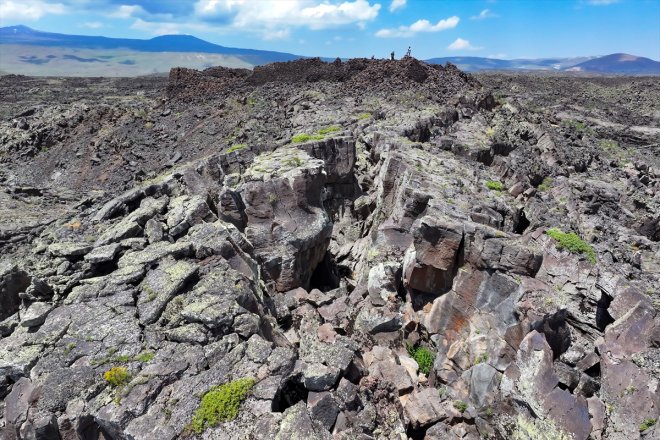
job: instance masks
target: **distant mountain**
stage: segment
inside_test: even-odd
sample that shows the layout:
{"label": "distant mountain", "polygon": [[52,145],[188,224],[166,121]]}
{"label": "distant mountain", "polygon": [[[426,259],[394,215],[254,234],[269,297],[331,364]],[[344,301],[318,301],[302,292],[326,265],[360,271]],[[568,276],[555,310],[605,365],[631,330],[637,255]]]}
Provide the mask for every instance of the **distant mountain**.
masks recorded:
{"label": "distant mountain", "polygon": [[625,54],[613,54],[600,57],[548,58],[542,59],[515,59],[511,60],[477,57],[453,57],[433,58],[425,61],[435,64],[444,64],[449,61],[465,71],[472,72],[495,70],[503,70],[507,71],[522,70],[571,71],[610,74],[632,74],[636,75],[645,74],[660,75],[660,62],[646,58]]}
{"label": "distant mountain", "polygon": [[617,53],[586,61],[573,66],[566,70],[575,71],[579,71],[622,74],[651,74],[655,75],[660,74],[660,62],[647,58],[621,53]]}
{"label": "distant mountain", "polygon": [[288,61],[297,59],[302,57],[288,53],[261,50],[234,48],[217,45],[189,35],[168,35],[156,37],[148,40],[115,38],[95,36],[70,35],[38,31],[22,25],[0,28],[0,44],[58,47],[74,49],[122,49],[140,52],[166,52],[220,54],[234,56],[252,65],[259,65],[279,61]]}

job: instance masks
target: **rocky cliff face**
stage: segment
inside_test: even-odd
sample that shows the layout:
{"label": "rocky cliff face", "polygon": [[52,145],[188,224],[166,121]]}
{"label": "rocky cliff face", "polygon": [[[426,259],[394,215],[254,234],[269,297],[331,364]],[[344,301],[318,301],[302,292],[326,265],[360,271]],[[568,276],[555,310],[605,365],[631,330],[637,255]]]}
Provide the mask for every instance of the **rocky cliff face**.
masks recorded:
{"label": "rocky cliff face", "polygon": [[[660,84],[654,79],[579,80],[580,97],[563,95],[560,79],[538,79],[534,96],[527,77],[483,77],[485,86],[451,66],[436,68],[410,58],[395,62],[363,60],[329,64],[311,60],[267,66],[253,72],[214,69],[204,72],[175,69],[162,96],[159,82],[127,84],[87,81],[89,93],[69,92],[76,102],[22,107],[16,92],[38,80],[2,77],[10,118],[2,122],[0,217],[0,425],[5,439],[170,439],[190,437],[226,439],[650,439],[658,436],[660,361],[660,167],[655,152],[660,141],[659,99]],[[632,92],[639,105],[621,110],[610,106]],[[41,85],[50,97],[57,84]],[[623,124],[632,114],[641,122]]]}

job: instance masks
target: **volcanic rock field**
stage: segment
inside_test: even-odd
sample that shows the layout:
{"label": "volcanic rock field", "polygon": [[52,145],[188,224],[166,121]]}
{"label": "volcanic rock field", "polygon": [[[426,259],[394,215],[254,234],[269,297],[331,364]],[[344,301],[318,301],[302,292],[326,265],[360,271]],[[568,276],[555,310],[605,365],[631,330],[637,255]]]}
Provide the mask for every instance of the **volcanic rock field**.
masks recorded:
{"label": "volcanic rock field", "polygon": [[452,65],[432,66],[409,57],[396,61],[357,59],[330,63],[309,59],[246,69],[171,70],[169,78],[35,78],[11,75],[0,76],[0,437],[7,440],[252,439],[313,440],[421,439],[620,440],[660,438],[660,255],[660,80],[656,77],[600,77],[518,74],[465,74]]}

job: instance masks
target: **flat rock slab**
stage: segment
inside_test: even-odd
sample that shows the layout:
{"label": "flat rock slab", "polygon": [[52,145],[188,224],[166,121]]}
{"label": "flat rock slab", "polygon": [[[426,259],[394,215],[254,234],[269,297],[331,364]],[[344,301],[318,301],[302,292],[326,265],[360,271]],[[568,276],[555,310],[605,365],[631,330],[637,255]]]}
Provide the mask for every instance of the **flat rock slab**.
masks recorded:
{"label": "flat rock slab", "polygon": [[184,261],[179,261],[166,267],[156,269],[149,272],[140,287],[141,291],[138,301],[138,309],[140,320],[143,324],[151,324],[156,322],[167,305],[182,288],[189,279],[197,273],[199,266],[195,264]]}
{"label": "flat rock slab", "polygon": [[88,243],[54,243],[49,246],[48,250],[51,255],[61,257],[77,257],[82,256],[86,254],[92,250],[93,246]]}

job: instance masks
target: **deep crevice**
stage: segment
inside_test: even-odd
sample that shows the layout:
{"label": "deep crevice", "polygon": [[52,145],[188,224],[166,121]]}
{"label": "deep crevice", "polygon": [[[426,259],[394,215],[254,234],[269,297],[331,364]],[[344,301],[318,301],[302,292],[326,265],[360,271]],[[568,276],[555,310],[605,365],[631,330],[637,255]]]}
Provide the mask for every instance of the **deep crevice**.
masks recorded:
{"label": "deep crevice", "polygon": [[327,250],[324,257],[312,274],[310,281],[310,291],[315,288],[323,292],[326,292],[335,289],[339,287],[341,278],[340,271],[333,257]]}
{"label": "deep crevice", "polygon": [[300,381],[300,377],[296,376],[288,379],[281,384],[272,402],[271,409],[274,412],[283,412],[290,407],[301,401],[307,401],[308,396],[308,392]]}
{"label": "deep crevice", "polygon": [[609,313],[608,309],[612,300],[610,296],[602,292],[601,293],[601,297],[597,303],[596,310],[596,324],[597,328],[601,331],[605,330],[607,326],[615,321],[613,317]]}

